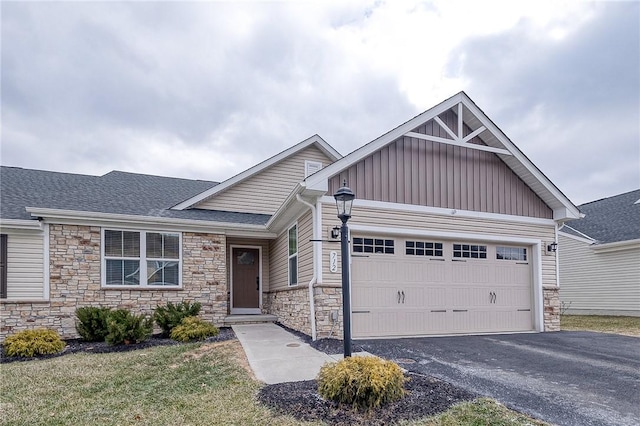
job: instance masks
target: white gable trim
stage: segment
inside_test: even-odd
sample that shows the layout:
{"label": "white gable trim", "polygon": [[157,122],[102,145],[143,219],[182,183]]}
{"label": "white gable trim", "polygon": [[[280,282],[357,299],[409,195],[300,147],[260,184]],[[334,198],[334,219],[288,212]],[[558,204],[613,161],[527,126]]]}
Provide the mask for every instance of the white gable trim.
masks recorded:
{"label": "white gable trim", "polygon": [[[562,224],[564,225],[558,231],[563,233],[563,235],[574,238],[574,239],[590,243],[595,243],[598,241],[597,240],[589,236],[566,224]],[[580,234],[581,237],[570,234],[562,231],[565,227],[576,233]]]}
{"label": "white gable trim", "polygon": [[[554,212],[554,219],[558,221],[568,219],[581,218],[580,213],[576,206],[565,196],[558,189],[504,134],[473,102],[464,92],[460,92],[436,106],[415,117],[398,127],[356,150],[311,176],[307,181],[307,187],[311,189],[328,190],[328,179],[343,170],[369,156],[383,147],[410,132],[415,128],[457,105],[458,107],[459,121],[461,117],[461,105],[465,106],[481,123],[486,130],[490,131],[503,146],[510,155],[496,154],[512,169],[514,159],[526,169],[543,187],[545,191],[538,191],[532,188],[545,202],[554,201],[550,206]],[[520,174],[516,173],[526,181]]]}
{"label": "white gable trim", "polygon": [[229,188],[270,167],[288,157],[312,145],[316,145],[322,152],[330,158],[335,161],[343,157],[339,153],[318,135],[315,135],[276,155],[213,187],[172,207],[172,209],[179,210],[183,210],[203,201],[208,198]]}
{"label": "white gable trim", "polygon": [[[482,212],[435,207],[417,205],[366,200],[356,198],[353,203],[353,207],[374,208],[402,212],[407,212],[445,216],[451,216],[478,219],[484,219],[538,225],[544,225],[553,226],[556,222],[552,219],[538,218],[534,217],[522,216],[494,213]],[[323,196],[319,200],[326,204],[335,204],[333,197]]]}
{"label": "white gable trim", "polygon": [[[591,245],[596,243],[596,241],[594,240],[589,239],[581,237],[565,232],[561,229],[558,231],[558,235],[564,237],[577,241]],[[562,250],[562,246],[558,241],[560,250]]]}

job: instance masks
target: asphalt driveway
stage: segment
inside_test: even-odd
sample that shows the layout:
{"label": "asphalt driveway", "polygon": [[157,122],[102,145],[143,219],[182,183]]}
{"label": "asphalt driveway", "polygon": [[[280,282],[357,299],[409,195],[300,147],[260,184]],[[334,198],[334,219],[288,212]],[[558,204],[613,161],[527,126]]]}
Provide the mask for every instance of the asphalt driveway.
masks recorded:
{"label": "asphalt driveway", "polygon": [[369,352],[399,362],[401,366],[413,372],[434,376],[479,394],[497,399],[508,407],[553,424],[562,425],[640,425],[640,338],[589,332],[558,332],[549,333],[421,338],[358,341],[357,344]]}

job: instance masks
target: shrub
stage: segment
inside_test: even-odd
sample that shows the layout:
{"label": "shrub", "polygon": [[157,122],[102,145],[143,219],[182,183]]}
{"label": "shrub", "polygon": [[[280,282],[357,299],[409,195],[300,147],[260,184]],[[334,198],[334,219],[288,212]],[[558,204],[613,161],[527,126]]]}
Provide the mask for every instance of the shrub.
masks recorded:
{"label": "shrub", "polygon": [[185,317],[180,324],[173,328],[170,334],[171,338],[178,341],[185,342],[196,340],[203,340],[209,337],[218,335],[219,329],[215,326],[197,317]]}
{"label": "shrub", "polygon": [[76,323],[76,329],[83,339],[91,342],[104,341],[107,334],[107,319],[111,309],[107,307],[84,307],[76,309],[76,315],[78,319]]}
{"label": "shrub", "polygon": [[138,343],[147,339],[151,336],[153,325],[152,319],[148,318],[144,315],[136,315],[125,309],[120,309],[111,311],[107,319],[107,327],[108,333],[105,338],[106,342],[111,345]]}
{"label": "shrub", "polygon": [[404,385],[405,379],[402,370],[396,363],[375,357],[348,357],[338,362],[326,364],[322,367],[318,376],[318,392],[323,398],[361,408],[370,409],[399,399],[405,395]]}
{"label": "shrub", "polygon": [[180,324],[185,317],[194,317],[198,315],[201,308],[201,304],[197,302],[191,303],[184,301],[174,305],[171,301],[167,303],[166,307],[160,306],[157,307],[154,312],[154,317],[155,321],[160,328],[162,328],[164,336],[169,336],[172,329]]}
{"label": "shrub", "polygon": [[48,329],[35,329],[22,331],[7,337],[4,342],[5,352],[7,356],[32,357],[38,355],[54,354],[63,350],[66,345],[60,338],[59,334],[56,331]]}

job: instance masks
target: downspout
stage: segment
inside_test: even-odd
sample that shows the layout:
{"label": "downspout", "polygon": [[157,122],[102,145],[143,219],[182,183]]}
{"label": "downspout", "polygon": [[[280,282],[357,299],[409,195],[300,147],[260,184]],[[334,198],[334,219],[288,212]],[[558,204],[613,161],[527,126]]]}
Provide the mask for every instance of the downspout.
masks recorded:
{"label": "downspout", "polygon": [[[317,282],[317,269],[318,271],[316,252],[317,250],[316,245],[317,241],[313,241],[313,276],[308,285],[310,308],[310,321],[312,337],[313,342],[317,339],[317,335],[315,313],[315,309],[313,289],[314,284]],[[306,201],[298,194],[296,194],[296,199],[303,204],[309,207],[312,211],[313,233],[313,240],[320,240],[315,224],[317,223],[316,211],[317,213],[316,207],[312,204]]]}
{"label": "downspout", "polygon": [[555,255],[556,269],[556,287],[560,289],[560,273],[559,268],[560,270],[559,257],[559,251],[561,248],[559,243],[558,224],[556,221],[555,226],[555,242],[559,245],[557,246],[556,247]]}

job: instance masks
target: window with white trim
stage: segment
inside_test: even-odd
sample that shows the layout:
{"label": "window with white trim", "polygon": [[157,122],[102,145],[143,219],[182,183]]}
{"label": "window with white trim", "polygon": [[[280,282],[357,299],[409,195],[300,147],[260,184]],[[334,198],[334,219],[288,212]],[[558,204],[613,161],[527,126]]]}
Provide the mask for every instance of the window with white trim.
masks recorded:
{"label": "window with white trim", "polygon": [[527,261],[527,249],[522,247],[505,247],[498,246],[496,249],[496,259],[501,260],[523,261]]}
{"label": "window with white trim", "polygon": [[110,287],[134,286],[139,287],[181,287],[181,234],[177,233],[103,229],[103,287]]}
{"label": "window with white trim", "polygon": [[463,244],[455,243],[457,244],[453,244],[453,258],[464,258],[483,259],[487,258],[487,245]]}
{"label": "window with white trim", "polygon": [[387,254],[394,254],[394,240],[390,239],[372,238],[362,238],[353,238],[353,253],[364,253]]}
{"label": "window with white trim", "polygon": [[406,255],[426,256],[441,257],[443,256],[443,243],[436,242],[420,241],[406,241],[405,244]]}
{"label": "window with white trim", "polygon": [[294,286],[298,284],[298,245],[297,224],[288,229],[288,282],[289,286]]}

